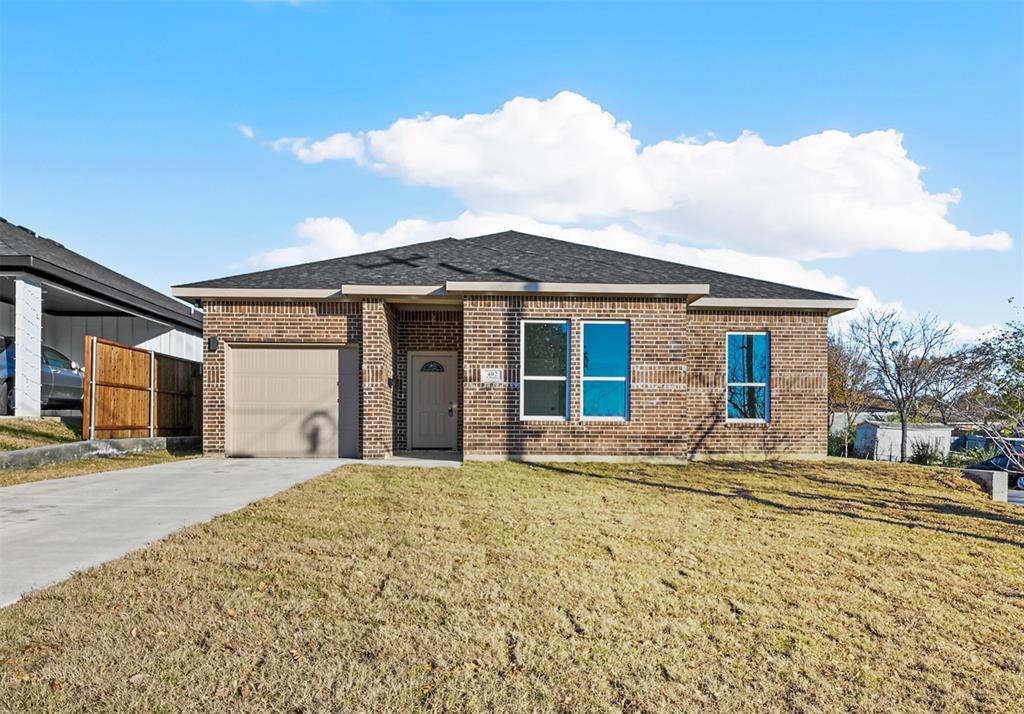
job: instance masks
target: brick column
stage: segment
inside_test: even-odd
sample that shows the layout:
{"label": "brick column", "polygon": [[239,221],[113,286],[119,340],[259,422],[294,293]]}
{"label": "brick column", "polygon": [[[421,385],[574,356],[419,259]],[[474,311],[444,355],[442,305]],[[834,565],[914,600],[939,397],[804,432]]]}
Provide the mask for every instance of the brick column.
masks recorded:
{"label": "brick column", "polygon": [[369,298],[362,303],[361,402],[362,406],[361,433],[362,459],[379,459],[393,457],[393,394],[395,323],[394,313],[381,299]]}

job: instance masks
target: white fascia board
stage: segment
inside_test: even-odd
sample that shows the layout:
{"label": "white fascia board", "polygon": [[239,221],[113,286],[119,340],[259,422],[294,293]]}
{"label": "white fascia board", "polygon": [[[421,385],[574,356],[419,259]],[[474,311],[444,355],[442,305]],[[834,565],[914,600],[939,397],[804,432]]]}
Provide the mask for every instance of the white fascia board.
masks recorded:
{"label": "white fascia board", "polygon": [[358,296],[442,296],[447,295],[444,286],[438,285],[360,285],[344,284],[341,290],[343,295]]}
{"label": "white fascia board", "polygon": [[858,303],[857,299],[779,299],[757,298],[728,298],[702,297],[692,303],[691,307],[696,308],[766,309],[780,309],[793,310],[798,309],[825,310],[831,316],[857,308]]}
{"label": "white fascia board", "polygon": [[447,281],[445,287],[449,293],[527,294],[540,293],[578,295],[661,295],[665,296],[706,295],[709,291],[709,284],[615,284],[591,283],[516,282],[477,282]]}
{"label": "white fascia board", "polygon": [[300,299],[320,299],[341,297],[342,293],[337,289],[292,289],[221,288],[203,287],[183,287],[172,287],[172,296],[186,299],[209,298],[244,298],[287,299],[291,298]]}

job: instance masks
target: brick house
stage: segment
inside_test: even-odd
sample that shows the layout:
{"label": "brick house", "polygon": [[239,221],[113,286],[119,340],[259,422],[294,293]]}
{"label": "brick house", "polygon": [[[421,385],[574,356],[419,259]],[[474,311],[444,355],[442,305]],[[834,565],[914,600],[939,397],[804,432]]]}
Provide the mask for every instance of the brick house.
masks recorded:
{"label": "brick house", "polygon": [[211,454],[259,456],[358,456],[371,460],[417,450],[450,450],[470,459],[629,459],[673,461],[710,455],[825,455],[826,449],[827,318],[857,306],[854,299],[515,232],[460,239],[448,239],[179,286],[174,294],[204,307],[204,450]]}

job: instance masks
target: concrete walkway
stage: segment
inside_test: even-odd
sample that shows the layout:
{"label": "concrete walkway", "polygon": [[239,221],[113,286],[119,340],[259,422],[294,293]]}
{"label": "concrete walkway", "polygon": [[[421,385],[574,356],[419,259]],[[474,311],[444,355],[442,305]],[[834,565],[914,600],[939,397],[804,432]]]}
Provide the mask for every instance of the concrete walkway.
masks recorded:
{"label": "concrete walkway", "polygon": [[240,508],[342,465],[346,460],[280,459],[197,459],[0,488],[0,607],[14,602],[27,592],[58,582],[78,571],[115,559],[182,528]]}
{"label": "concrete walkway", "polygon": [[1019,490],[1010,489],[1008,492],[1008,502],[1020,506],[1024,506],[1024,490]]}

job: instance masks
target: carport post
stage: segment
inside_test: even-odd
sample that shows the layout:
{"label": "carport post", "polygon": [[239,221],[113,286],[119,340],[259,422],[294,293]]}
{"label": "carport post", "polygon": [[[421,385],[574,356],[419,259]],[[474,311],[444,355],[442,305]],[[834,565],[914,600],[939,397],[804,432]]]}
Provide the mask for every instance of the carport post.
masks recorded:
{"label": "carport post", "polygon": [[15,277],[15,412],[17,416],[38,418],[41,414],[42,324],[42,297],[41,282],[30,276],[22,274]]}

